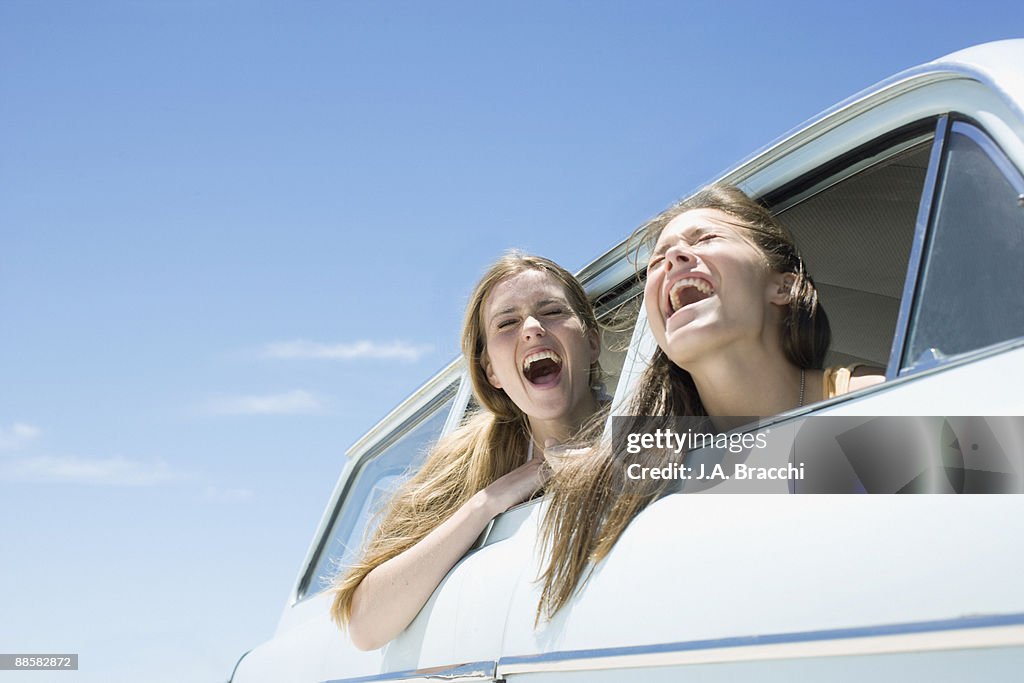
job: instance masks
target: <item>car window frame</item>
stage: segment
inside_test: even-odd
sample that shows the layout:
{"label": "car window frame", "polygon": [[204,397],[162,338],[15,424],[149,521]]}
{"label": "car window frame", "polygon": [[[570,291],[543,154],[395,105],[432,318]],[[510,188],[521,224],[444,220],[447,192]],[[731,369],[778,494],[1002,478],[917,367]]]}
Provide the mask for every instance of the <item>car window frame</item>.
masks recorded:
{"label": "car window frame", "polygon": [[469,383],[464,372],[450,373],[442,373],[440,380],[422,388],[374,427],[368,435],[349,450],[345,476],[342,477],[322,519],[303,565],[290,602],[294,605],[320,595],[326,589],[314,589],[312,585],[323,554],[330,545],[332,533],[339,519],[351,511],[351,495],[366,465],[375,458],[380,456],[427,420],[434,416],[450,402],[446,419],[438,438],[442,438],[459,423],[452,416],[461,415],[459,400],[464,397],[463,387]]}

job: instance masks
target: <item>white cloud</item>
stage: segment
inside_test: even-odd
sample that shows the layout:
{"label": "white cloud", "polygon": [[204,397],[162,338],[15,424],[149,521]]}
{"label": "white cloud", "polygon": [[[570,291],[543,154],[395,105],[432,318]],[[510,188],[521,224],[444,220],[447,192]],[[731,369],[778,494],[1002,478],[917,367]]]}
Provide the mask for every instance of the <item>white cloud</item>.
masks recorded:
{"label": "white cloud", "polygon": [[207,407],[208,411],[215,414],[228,415],[272,415],[295,414],[314,414],[322,412],[325,408],[323,399],[309,392],[302,390],[294,390],[285,393],[268,395],[255,395],[217,398],[210,401]]}
{"label": "white cloud", "polygon": [[69,482],[129,486],[146,486],[158,484],[182,478],[161,460],[145,462],[118,457],[102,459],[89,459],[72,456],[39,456],[6,461],[0,467],[0,478],[19,481],[46,482]]}
{"label": "white cloud", "polygon": [[0,451],[7,450],[16,450],[30,441],[38,437],[41,433],[40,429],[32,425],[16,422],[10,427],[4,427],[0,426]]}
{"label": "white cloud", "polygon": [[207,500],[218,503],[236,503],[245,501],[251,499],[254,495],[251,490],[242,488],[221,488],[211,485],[206,487],[205,492],[205,496]]}
{"label": "white cloud", "polygon": [[360,359],[391,359],[409,362],[414,362],[431,351],[433,347],[416,345],[402,341],[395,341],[386,343],[363,340],[347,343],[327,344],[301,340],[271,343],[265,347],[261,355],[268,358],[291,359],[351,360]]}
{"label": "white cloud", "polygon": [[[183,475],[174,471],[167,463],[160,459],[138,460],[121,457],[99,458],[86,458],[74,456],[35,455],[27,456],[14,454],[0,460],[0,480],[39,482],[66,482],[126,486],[148,486],[181,479]],[[18,422],[9,427],[0,427],[0,450],[15,451],[41,435],[42,431],[33,425]]]}

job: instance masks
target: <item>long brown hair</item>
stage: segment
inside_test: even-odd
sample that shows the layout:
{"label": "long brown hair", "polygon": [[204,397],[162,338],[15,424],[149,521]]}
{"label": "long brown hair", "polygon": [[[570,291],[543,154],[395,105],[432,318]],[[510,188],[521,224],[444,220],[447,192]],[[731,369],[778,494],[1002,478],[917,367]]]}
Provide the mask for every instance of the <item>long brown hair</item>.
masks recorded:
{"label": "long brown hair", "polygon": [[[528,417],[503,391],[491,386],[480,360],[486,349],[483,321],[483,306],[489,294],[503,280],[529,270],[536,270],[549,274],[562,284],[570,307],[581,322],[586,335],[598,329],[596,315],[584,290],[572,274],[548,259],[513,251],[505,254],[490,267],[473,291],[465,315],[462,332],[462,351],[466,361],[476,400],[482,408],[468,418],[457,430],[434,446],[421,469],[400,487],[386,506],[378,513],[380,522],[365,545],[360,558],[340,572],[333,585],[334,597],[330,615],[341,628],[350,620],[354,593],[364,578],[376,567],[412,547],[453,514],[475,494],[525,462],[530,436]],[[600,367],[596,361],[590,368],[591,384],[599,379]]]}
{"label": "long brown hair", "polygon": [[[586,582],[587,569],[606,557],[634,516],[667,491],[670,483],[665,480],[629,479],[621,458],[617,458],[611,441],[606,435],[587,457],[578,458],[561,467],[547,488],[551,502],[541,528],[541,548],[550,549],[549,561],[539,578],[543,585],[536,618],[550,618],[572,598],[580,584]],[[718,209],[736,219],[736,223],[763,255],[769,267],[776,272],[794,274],[790,302],[783,315],[780,331],[785,358],[801,369],[821,368],[830,342],[830,325],[812,281],[790,235],[765,208],[734,186],[713,185],[676,204],[640,228],[633,236],[653,246],[665,226],[680,214],[699,209]],[[690,373],[675,365],[659,347],[639,381],[626,412],[640,421],[645,416],[703,416],[707,414]],[[633,459],[644,467],[664,466],[663,454],[645,451]]]}

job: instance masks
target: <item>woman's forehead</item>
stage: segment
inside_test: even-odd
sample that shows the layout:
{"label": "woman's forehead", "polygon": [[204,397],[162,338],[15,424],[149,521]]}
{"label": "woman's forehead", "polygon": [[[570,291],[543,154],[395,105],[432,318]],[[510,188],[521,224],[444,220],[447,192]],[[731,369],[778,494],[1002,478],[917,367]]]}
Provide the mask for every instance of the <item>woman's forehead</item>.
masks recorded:
{"label": "woman's forehead", "polygon": [[506,309],[524,305],[530,305],[549,300],[566,301],[565,288],[561,282],[548,272],[534,269],[530,269],[505,278],[497,283],[487,297],[484,309],[487,314],[493,316]]}
{"label": "woman's forehead", "polygon": [[738,233],[743,227],[735,217],[721,210],[704,208],[689,210],[675,217],[666,224],[659,236],[659,240],[681,235],[699,234],[710,229],[726,229]]}

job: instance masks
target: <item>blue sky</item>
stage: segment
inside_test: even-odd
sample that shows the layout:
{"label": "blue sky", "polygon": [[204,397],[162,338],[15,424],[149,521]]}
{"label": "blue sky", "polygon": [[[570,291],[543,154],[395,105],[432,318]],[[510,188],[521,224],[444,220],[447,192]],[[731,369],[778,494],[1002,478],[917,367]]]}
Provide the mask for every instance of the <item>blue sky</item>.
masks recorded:
{"label": "blue sky", "polygon": [[979,42],[1014,37],[1016,3],[917,3],[527,2],[4,2],[0,4],[0,526],[0,652],[79,652],[83,670],[59,675],[61,681],[214,681],[226,679],[239,655],[270,636],[350,444],[457,353],[459,323],[469,290],[490,261],[510,246],[537,252],[578,270],[664,206],[816,113],[897,71]]}

